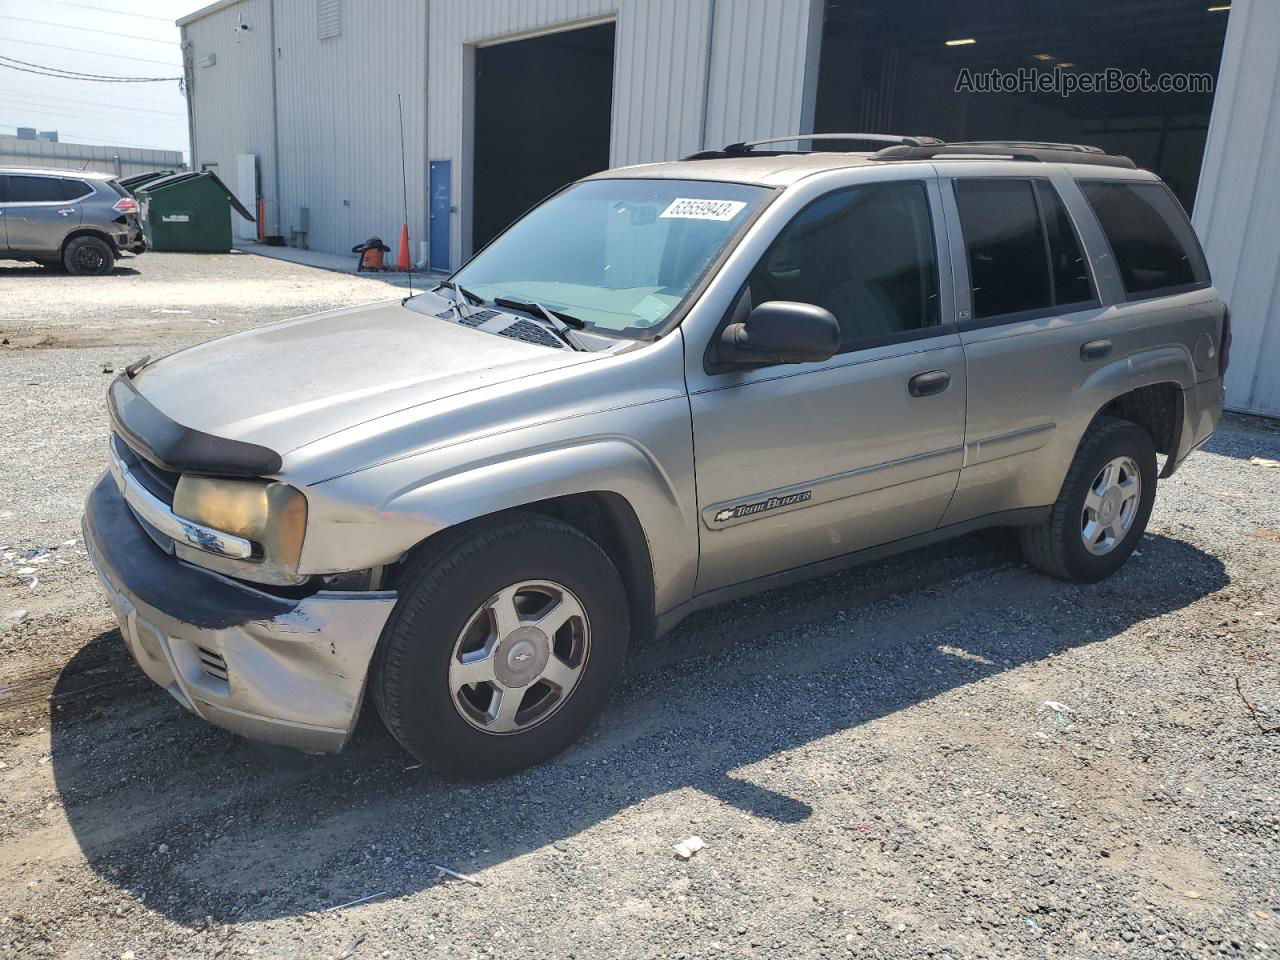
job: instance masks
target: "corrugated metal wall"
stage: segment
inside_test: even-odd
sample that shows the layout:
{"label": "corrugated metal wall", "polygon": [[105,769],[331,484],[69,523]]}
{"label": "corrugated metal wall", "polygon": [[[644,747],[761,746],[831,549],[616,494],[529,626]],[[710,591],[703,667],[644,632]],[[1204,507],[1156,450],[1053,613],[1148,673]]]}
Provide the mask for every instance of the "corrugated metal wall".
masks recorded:
{"label": "corrugated metal wall", "polygon": [[182,152],[35,140],[24,140],[0,134],[0,165],[99,171],[121,176],[164,169],[181,169],[184,161]]}
{"label": "corrugated metal wall", "polygon": [[188,104],[193,116],[192,169],[211,168],[233,191],[238,192],[236,157],[241,154],[256,154],[260,182],[268,192],[274,177],[274,159],[271,102],[270,20],[268,0],[246,0],[215,10],[183,28],[184,59],[191,64],[188,74]]}
{"label": "corrugated metal wall", "polygon": [[1232,309],[1234,341],[1226,385],[1229,408],[1280,417],[1280,226],[1280,72],[1280,4],[1272,0],[1233,0],[1193,221],[1205,246],[1216,285]]}
{"label": "corrugated metal wall", "polygon": [[[452,160],[453,204],[450,245],[456,263],[467,249],[474,47],[614,18],[617,23],[611,151],[612,165],[673,159],[706,146],[803,129],[805,104],[811,102],[822,0],[381,0],[373,4],[340,0],[340,32],[330,39],[320,40],[317,0],[275,0],[281,178],[278,223],[286,238],[298,225],[299,209],[309,208],[309,247],[338,253],[375,232],[393,245],[402,218],[395,93],[404,94],[411,234],[415,245],[426,236],[425,186],[429,159]],[[274,201],[269,0],[242,0],[198,17],[183,28],[191,45],[196,165],[214,162],[224,178],[232,177],[237,153],[257,153],[263,193]],[[268,223],[277,222],[276,208],[268,208]],[[217,63],[200,67],[212,53]]]}
{"label": "corrugated metal wall", "polygon": [[276,0],[277,74],[282,175],[280,225],[286,238],[300,226],[300,208],[309,208],[309,247],[339,253],[376,234],[396,251],[404,214],[397,93],[403,104],[411,257],[416,260],[418,241],[425,238],[425,184],[424,139],[426,108],[426,5],[419,0],[380,0],[376,3],[343,4],[338,34],[323,40],[317,0]]}
{"label": "corrugated metal wall", "polygon": [[428,148],[430,159],[451,159],[455,202],[451,246],[454,251],[470,249],[469,198],[473,54],[475,45],[511,40],[612,17],[617,21],[611,165],[674,159],[705,146],[718,146],[741,139],[800,130],[816,73],[821,0],[468,0],[438,0],[430,5]]}

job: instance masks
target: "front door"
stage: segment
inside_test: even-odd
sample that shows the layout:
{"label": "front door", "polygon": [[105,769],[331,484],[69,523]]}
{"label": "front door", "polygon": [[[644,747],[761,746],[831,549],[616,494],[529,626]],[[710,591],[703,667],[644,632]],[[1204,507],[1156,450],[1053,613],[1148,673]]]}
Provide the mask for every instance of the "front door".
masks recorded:
{"label": "front door", "polygon": [[950,314],[950,274],[941,244],[940,196],[933,180],[903,180],[860,184],[833,190],[804,207],[779,234],[751,274],[741,295],[755,305],[771,299],[815,303],[833,312],[841,327],[840,353],[823,363],[717,370],[689,384],[694,425],[701,553],[697,589],[701,593],[825,560],[935,529],[951,500],[962,462],[966,393],[964,354]]}
{"label": "front door", "polygon": [[64,199],[80,191],[72,189],[69,181],[54,176],[9,174],[5,178],[7,185],[3,214],[7,236],[7,245],[10,250],[37,253],[56,253],[60,248],[63,240],[71,230],[80,225],[82,215],[80,201]]}

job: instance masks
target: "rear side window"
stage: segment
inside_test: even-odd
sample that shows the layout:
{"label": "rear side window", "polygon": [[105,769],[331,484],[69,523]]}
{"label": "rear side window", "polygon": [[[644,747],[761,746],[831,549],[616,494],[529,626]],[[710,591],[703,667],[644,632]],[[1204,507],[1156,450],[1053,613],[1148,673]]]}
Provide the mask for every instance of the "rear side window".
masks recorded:
{"label": "rear side window", "polygon": [[918,180],[864,185],[834,191],[810,203],[786,225],[747,279],[753,305],[775,299],[817,304],[829,310],[840,324],[842,352],[904,338],[939,324],[938,279],[934,237],[925,185]]}
{"label": "rear side window", "polygon": [[970,272],[973,318],[979,320],[1031,312],[1082,306],[1095,300],[1087,264],[1073,225],[1053,186],[1043,180],[991,179],[956,180],[955,188]]}
{"label": "rear side window", "polygon": [[61,199],[69,201],[84,198],[93,192],[93,188],[83,181],[72,179],[64,179],[60,181],[62,194]]}
{"label": "rear side window", "polygon": [[1119,181],[1083,181],[1079,185],[1096,215],[1109,242],[1127,294],[1132,299],[1156,296],[1207,284],[1210,277],[1202,251],[1189,221],[1174,195],[1162,183]]}
{"label": "rear side window", "polygon": [[19,175],[8,175],[8,203],[61,201],[65,199],[63,195],[62,181],[57,178]]}

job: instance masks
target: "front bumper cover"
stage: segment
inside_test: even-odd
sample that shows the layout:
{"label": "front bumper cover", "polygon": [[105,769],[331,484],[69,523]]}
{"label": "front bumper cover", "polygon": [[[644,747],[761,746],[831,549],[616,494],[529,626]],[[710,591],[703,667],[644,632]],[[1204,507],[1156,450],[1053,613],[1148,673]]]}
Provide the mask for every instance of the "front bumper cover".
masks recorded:
{"label": "front bumper cover", "polygon": [[88,496],[83,522],[86,548],[116,614],[125,643],[142,670],[186,708],[209,722],[250,738],[314,752],[336,752],[345,745],[356,723],[372,654],[397,597],[393,591],[363,592],[322,591],[300,599],[280,597],[185,563],[162,550],[137,522],[108,472]]}

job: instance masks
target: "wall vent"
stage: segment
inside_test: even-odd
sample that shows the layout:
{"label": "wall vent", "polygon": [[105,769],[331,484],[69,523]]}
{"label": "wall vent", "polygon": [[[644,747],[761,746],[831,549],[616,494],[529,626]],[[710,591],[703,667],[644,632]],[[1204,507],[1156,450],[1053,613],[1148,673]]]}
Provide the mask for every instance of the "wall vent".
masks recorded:
{"label": "wall vent", "polygon": [[317,35],[319,40],[325,40],[340,36],[342,29],[342,17],[341,0],[317,0]]}

